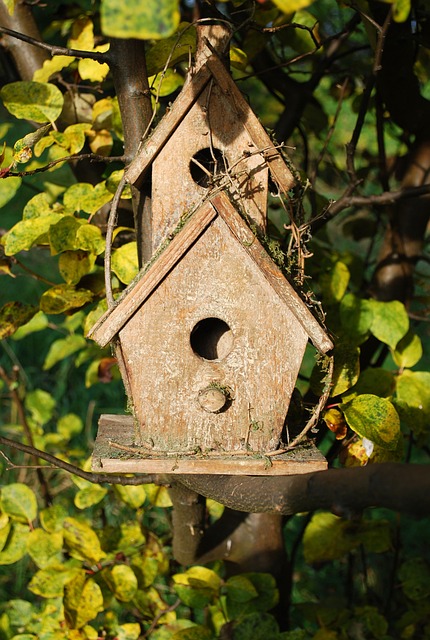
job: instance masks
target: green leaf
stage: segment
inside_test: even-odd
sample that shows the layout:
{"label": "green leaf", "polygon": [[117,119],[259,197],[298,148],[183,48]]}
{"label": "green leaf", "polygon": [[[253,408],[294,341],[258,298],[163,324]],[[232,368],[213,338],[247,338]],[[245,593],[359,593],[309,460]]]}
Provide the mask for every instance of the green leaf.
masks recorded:
{"label": "green leaf", "polygon": [[401,368],[411,367],[418,363],[422,356],[423,352],[421,340],[417,334],[410,330],[398,343],[396,347],[392,352],[394,362]]}
{"label": "green leaf", "polygon": [[94,484],[79,490],[75,496],[74,501],[75,506],[79,509],[85,509],[93,506],[101,502],[108,492],[107,488]]}
{"label": "green leaf", "polygon": [[180,17],[178,0],[146,0],[145,4],[138,0],[129,0],[126,4],[121,0],[102,0],[101,7],[101,24],[103,33],[111,37],[120,38],[159,39],[172,35],[178,26]]}
{"label": "green leaf", "polygon": [[62,548],[63,550],[63,535],[61,531],[53,533],[49,533],[39,528],[31,532],[27,540],[27,551],[39,569],[45,569],[51,567],[60,567],[63,560]]}
{"label": "green leaf", "polygon": [[338,517],[330,513],[322,512],[314,515],[306,528],[303,539],[303,549],[305,561],[311,564],[325,562],[340,558],[362,544],[368,552],[381,553],[391,549],[391,536],[389,522],[384,520],[363,520],[359,522],[351,522]]}
{"label": "green leaf", "polygon": [[398,574],[402,584],[402,588],[405,595],[412,600],[417,601],[430,597],[430,567],[424,558],[418,557],[414,557],[409,559],[401,565]]}
{"label": "green leaf", "polygon": [[121,246],[113,252],[111,260],[111,266],[112,270],[119,279],[122,282],[129,285],[139,272],[137,253],[137,244],[135,241],[128,243]]}
{"label": "green leaf", "polygon": [[370,330],[373,318],[372,306],[370,301],[365,299],[360,298],[348,292],[341,301],[340,308],[340,317],[342,326],[346,333],[348,339],[358,344],[364,340]]}
{"label": "green leaf", "polygon": [[65,284],[55,286],[43,293],[40,302],[41,310],[48,314],[57,314],[64,313],[71,310],[79,308],[92,301],[93,295],[91,291],[84,289],[77,289],[71,285]]}
{"label": "green leaf", "polygon": [[29,305],[26,305],[20,302],[14,301],[6,303],[3,307],[0,308],[0,340],[7,338],[14,334],[19,328],[29,322],[37,312],[37,308]]}
{"label": "green leaf", "polygon": [[9,600],[6,606],[6,610],[11,626],[21,627],[25,626],[30,623],[32,617],[35,612],[32,603],[24,600],[18,599],[12,599],[14,600]]}
{"label": "green leaf", "polygon": [[57,424],[57,431],[68,440],[82,432],[83,428],[83,423],[81,418],[77,415],[73,413],[70,413],[65,415],[60,418]]}
{"label": "green leaf", "polygon": [[41,389],[35,389],[27,393],[24,402],[26,409],[30,412],[33,421],[40,425],[44,425],[52,418],[56,403],[51,394]]}
{"label": "green leaf", "polygon": [[129,486],[115,485],[115,490],[118,495],[122,501],[133,509],[137,509],[141,507],[144,503],[146,499],[146,492],[144,486]]}
{"label": "green leaf", "polygon": [[[237,618],[243,615],[255,612],[265,612],[270,610],[278,603],[279,595],[275,579],[272,575],[265,573],[246,573],[241,575],[251,583],[257,593],[252,599],[246,600],[241,600],[236,597],[232,598],[228,589],[226,603],[230,618]],[[233,595],[237,596],[237,592]]]}
{"label": "green leaf", "polygon": [[398,408],[401,418],[417,437],[424,437],[429,433],[430,427],[430,373],[426,371],[412,371],[406,370],[397,378],[396,393],[396,407]]}
{"label": "green leaf", "polygon": [[325,271],[321,274],[320,281],[321,292],[325,302],[329,305],[340,302],[346,291],[350,277],[350,273],[348,267],[342,262],[339,261],[334,264],[330,264]]}
{"label": "green leaf", "polygon": [[176,66],[179,62],[188,60],[190,56],[194,54],[196,49],[196,30],[194,26],[187,22],[182,22],[179,26],[177,32],[171,37],[162,39],[149,48],[146,58],[148,76],[152,77],[161,72],[165,69],[166,65],[172,67]]}
{"label": "green leaf", "polygon": [[87,560],[93,563],[97,563],[106,555],[101,548],[99,539],[94,530],[88,524],[71,517],[67,517],[64,521],[63,525],[65,542],[71,556],[80,560]]}
{"label": "green leaf", "polygon": [[384,448],[391,450],[396,449],[400,433],[400,422],[398,414],[392,403],[388,400],[372,394],[364,394],[358,396],[350,401],[342,404],[341,409],[350,428],[361,436]]}
{"label": "green leaf", "polygon": [[285,14],[291,14],[312,4],[314,0],[273,0],[275,5]]}
{"label": "green leaf", "polygon": [[12,177],[14,176],[0,179],[0,208],[4,207],[15,195],[18,191],[21,185],[22,181],[21,177]]}
{"label": "green leaf", "polygon": [[102,236],[100,228],[91,224],[83,224],[77,229],[76,238],[76,248],[98,255],[102,253],[105,249],[105,241]]}
{"label": "green leaf", "polygon": [[332,385],[331,395],[334,396],[340,395],[349,389],[357,382],[360,372],[360,364],[359,362],[360,350],[356,347],[348,343],[340,343],[336,345],[334,352],[334,367]]}
{"label": "green leaf", "polygon": [[91,214],[93,214],[105,204],[112,200],[113,195],[106,187],[105,180],[94,186],[88,183],[77,183],[68,188],[63,197],[64,207],[71,213],[81,211]]}
{"label": "green leaf", "polygon": [[142,631],[139,623],[124,623],[126,624],[118,625],[117,630],[117,636],[118,640],[138,640],[141,636]]}
{"label": "green leaf", "polygon": [[392,372],[386,370],[381,368],[376,367],[366,369],[361,373],[357,383],[352,390],[350,391],[356,395],[373,393],[371,394],[383,397],[391,397],[395,388],[395,378]]}
{"label": "green leaf", "polygon": [[[209,628],[202,625],[194,625],[177,631],[171,636],[171,640],[213,640],[213,635]],[[236,639],[236,632],[235,637]]]}
{"label": "green leaf", "polygon": [[4,86],[0,92],[0,96],[5,106],[11,114],[19,118],[30,120],[40,123],[48,121],[52,123],[59,117],[64,103],[63,96],[60,90],[54,84],[26,81],[18,81]]}
{"label": "green leaf", "polygon": [[244,575],[236,575],[238,576],[233,576],[227,580],[226,585],[227,593],[229,599],[239,602],[246,602],[258,596],[258,592],[250,580]]}
{"label": "green leaf", "polygon": [[60,274],[67,284],[72,285],[77,285],[85,275],[89,274],[93,270],[97,256],[84,251],[78,250],[76,251],[66,251],[60,255],[58,264]]}
{"label": "green leaf", "polygon": [[11,522],[9,518],[6,514],[2,513],[0,516],[0,552],[4,548],[8,540],[9,535],[11,530]]}
{"label": "green leaf", "polygon": [[64,519],[67,517],[67,512],[65,508],[60,504],[55,504],[41,511],[39,515],[42,527],[49,533],[52,533],[62,531]]}
{"label": "green leaf", "polygon": [[41,217],[21,220],[8,231],[2,239],[2,243],[4,246],[6,255],[14,255],[23,250],[29,250],[35,244],[42,242],[43,238],[48,232],[51,226],[56,224],[63,216],[57,213],[52,213]]}
{"label": "green leaf", "polygon": [[48,370],[74,353],[87,345],[86,339],[82,336],[77,334],[72,334],[65,338],[54,341],[51,345],[43,365],[43,370]]}
{"label": "green leaf", "polygon": [[281,638],[278,625],[274,617],[268,613],[251,612],[247,615],[235,623],[234,628],[234,640],[276,640]]}
{"label": "green leaf", "polygon": [[47,193],[43,192],[36,195],[31,198],[26,204],[23,211],[23,220],[28,220],[45,216],[55,213],[54,209],[51,205]]}
{"label": "green leaf", "polygon": [[49,239],[51,250],[51,254],[54,255],[63,251],[76,249],[76,235],[77,231],[80,226],[80,222],[73,216],[69,215],[64,215],[56,223],[51,225],[49,229]]}
{"label": "green leaf", "polygon": [[35,594],[45,598],[54,598],[63,596],[65,585],[75,578],[77,574],[80,570],[76,568],[68,568],[64,567],[61,567],[42,569],[36,572],[33,576],[27,588]]}
{"label": "green leaf", "polygon": [[195,566],[189,569],[184,573],[173,575],[174,587],[178,595],[185,604],[193,608],[202,608],[211,602],[218,594],[221,584],[221,580],[215,572],[205,567]]}
{"label": "green leaf", "polygon": [[172,69],[167,69],[166,73],[161,73],[156,76],[148,78],[149,84],[155,94],[160,97],[164,97],[169,95],[175,91],[184,84],[184,78]]}
{"label": "green leaf", "polygon": [[37,501],[34,492],[26,485],[22,483],[12,483],[3,487],[0,494],[0,504],[2,511],[15,520],[26,523],[31,523],[37,517]]}
{"label": "green leaf", "polygon": [[20,560],[26,554],[27,548],[26,546],[28,537],[30,532],[28,526],[17,522],[11,526],[9,535],[6,544],[0,553],[0,565],[7,565],[12,564]]}
{"label": "green leaf", "polygon": [[138,588],[138,584],[136,576],[131,568],[124,564],[115,565],[110,572],[105,575],[105,578],[109,587],[116,599],[122,602],[128,602],[132,600]]}
{"label": "green leaf", "polygon": [[399,342],[407,333],[409,329],[409,319],[404,304],[398,301],[384,302],[370,301],[373,314],[373,318],[371,326],[371,333],[380,341],[388,345],[394,350]]}
{"label": "green leaf", "polygon": [[38,311],[28,322],[18,328],[13,335],[13,340],[20,340],[31,334],[45,329],[48,325],[48,319],[46,315],[42,312]]}
{"label": "green leaf", "polygon": [[42,126],[35,131],[28,134],[14,143],[14,158],[15,162],[21,163],[26,162],[32,157],[32,153],[31,148],[48,132],[51,127],[51,124]]}

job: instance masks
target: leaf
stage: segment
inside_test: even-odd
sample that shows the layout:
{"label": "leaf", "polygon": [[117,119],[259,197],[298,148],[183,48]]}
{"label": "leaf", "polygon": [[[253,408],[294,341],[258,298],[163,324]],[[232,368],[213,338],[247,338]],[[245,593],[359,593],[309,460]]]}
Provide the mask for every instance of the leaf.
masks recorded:
{"label": "leaf", "polygon": [[167,69],[165,73],[161,73],[156,76],[148,78],[149,84],[153,92],[160,97],[164,97],[169,95],[175,91],[184,84],[184,80],[182,76],[171,69]]}
{"label": "leaf", "polygon": [[7,338],[14,334],[19,328],[27,323],[34,317],[37,312],[37,308],[29,305],[26,305],[20,302],[15,301],[6,303],[3,307],[0,308],[0,340]]}
{"label": "leaf", "polygon": [[61,417],[58,421],[57,426],[57,430],[59,434],[60,434],[69,440],[74,436],[82,432],[84,426],[81,418],[77,415],[73,413],[69,413]]}
{"label": "leaf", "polygon": [[27,540],[27,551],[39,569],[45,569],[51,567],[60,567],[63,560],[62,548],[63,550],[63,535],[61,531],[53,533],[49,533],[39,528],[31,532]]}
{"label": "leaf", "polygon": [[146,499],[146,494],[145,487],[141,485],[137,486],[115,485],[115,491],[119,496],[122,501],[133,509],[137,509],[141,507],[144,503]]}
{"label": "leaf", "polygon": [[[175,632],[171,637],[171,640],[213,640],[213,635],[209,628],[202,625],[194,624],[192,626],[188,627]],[[236,639],[236,632],[235,637]]]}
{"label": "leaf", "polygon": [[76,58],[68,56],[62,55],[55,55],[49,59],[44,61],[43,66],[35,71],[33,75],[33,81],[45,83],[48,82],[52,75],[59,73],[63,69],[69,66]]}
{"label": "leaf", "polygon": [[368,300],[360,298],[348,292],[341,301],[340,308],[340,317],[342,326],[345,330],[348,339],[358,344],[365,339],[370,329],[373,317],[371,302]]}
{"label": "leaf", "polygon": [[331,396],[336,396],[342,394],[353,386],[358,380],[360,372],[360,365],[359,361],[360,351],[357,347],[348,343],[340,343],[336,345],[334,352],[334,367],[331,394]]}
{"label": "leaf", "polygon": [[393,5],[393,17],[394,21],[399,22],[405,22],[410,14],[411,8],[411,0],[394,0]]}
{"label": "leaf", "polygon": [[14,145],[14,161],[20,163],[26,162],[32,157],[32,153],[31,148],[48,132],[52,125],[50,124],[41,127],[37,129],[37,130],[26,135],[21,139],[17,140]]}
{"label": "leaf", "polygon": [[410,330],[398,343],[396,347],[392,352],[394,362],[401,368],[411,367],[418,363],[422,356],[423,352],[421,340],[417,334]]}
{"label": "leaf", "polygon": [[342,410],[346,420],[350,428],[361,436],[386,449],[393,450],[397,447],[398,440],[400,435],[400,422],[399,417],[392,403],[388,400],[372,394],[362,394],[348,402],[342,404]]}
{"label": "leaf", "polygon": [[[109,67],[107,63],[102,63],[88,58],[79,60],[78,65],[78,70],[79,74],[83,80],[88,80],[92,82],[102,82],[106,77],[109,72]],[[109,48],[109,43],[95,48],[94,51],[99,52],[106,52]]]}
{"label": "leaf", "polygon": [[21,185],[22,181],[21,177],[8,177],[0,180],[0,208],[4,207],[15,195],[18,191]]}
{"label": "leaf", "polygon": [[391,535],[389,522],[384,520],[362,520],[358,522],[348,521],[326,512],[322,512],[314,515],[305,530],[303,538],[303,549],[305,561],[310,564],[326,562],[343,557],[347,553],[362,545],[370,552],[381,553],[391,549]]}
{"label": "leaf", "polygon": [[430,427],[430,373],[426,371],[412,371],[406,370],[397,378],[396,393],[396,404],[402,420],[412,431],[418,437],[424,437],[429,433]]}
{"label": "leaf", "polygon": [[230,578],[226,581],[227,596],[232,600],[239,602],[246,602],[258,596],[258,593],[251,581],[244,575],[237,575]]}
{"label": "leaf", "polygon": [[39,515],[42,527],[49,533],[52,533],[62,531],[63,525],[64,520],[67,515],[67,511],[61,504],[56,504],[42,510]]}
{"label": "leaf", "polygon": [[111,268],[120,281],[129,285],[139,272],[137,253],[137,243],[133,241],[122,245],[113,252],[111,260]]}
{"label": "leaf", "polygon": [[173,34],[178,26],[180,17],[178,0],[146,0],[145,4],[138,0],[128,0],[127,4],[120,0],[102,0],[101,7],[101,25],[103,33],[111,37],[122,38],[155,39],[165,38]]}
{"label": "leaf", "polygon": [[108,492],[107,488],[94,484],[79,490],[75,496],[74,501],[75,506],[79,509],[85,509],[93,506],[101,502]]}
{"label": "leaf", "polygon": [[84,289],[77,289],[73,286],[68,284],[58,285],[49,289],[43,293],[40,302],[40,306],[41,310],[48,314],[58,314],[79,308],[92,301],[93,295],[91,291]]}
{"label": "leaf", "polygon": [[344,416],[342,412],[335,408],[331,408],[324,413],[323,419],[329,429],[334,433],[337,440],[343,440],[347,434],[347,425]]}
{"label": "leaf", "polygon": [[117,636],[118,640],[138,640],[141,636],[142,631],[139,623],[125,623],[117,627]]}
{"label": "leaf", "polygon": [[43,370],[49,370],[59,362],[60,362],[82,348],[86,347],[87,343],[83,336],[76,334],[72,334],[65,338],[54,341],[51,345],[43,365]]}
{"label": "leaf", "polygon": [[36,572],[33,576],[28,585],[28,589],[35,594],[45,598],[54,598],[63,596],[65,585],[75,578],[80,569],[74,568],[68,568],[64,567],[61,567],[42,569]]}
{"label": "leaf", "polygon": [[417,601],[430,597],[430,567],[424,558],[418,557],[413,557],[405,561],[400,567],[398,575],[402,584],[402,588],[405,595],[412,600]]}
{"label": "leaf", "polygon": [[56,403],[52,395],[41,389],[34,389],[26,394],[24,402],[26,410],[31,413],[31,417],[33,421],[40,425],[44,425],[52,418]]}
{"label": "leaf", "polygon": [[189,569],[184,573],[173,575],[174,587],[178,595],[185,604],[193,608],[202,608],[211,602],[218,594],[221,584],[221,580],[215,572],[205,567],[195,566]]}
{"label": "leaf", "polygon": [[6,233],[2,240],[6,256],[14,255],[23,250],[29,250],[33,245],[38,243],[49,230],[51,226],[57,223],[63,216],[57,213],[52,213],[41,217],[22,220],[12,227],[10,231]]}
{"label": "leaf", "polygon": [[0,494],[0,504],[2,511],[13,519],[19,522],[30,523],[37,517],[37,501],[34,492],[26,485],[22,483],[12,483],[3,487]]}
{"label": "leaf", "polygon": [[291,14],[312,4],[314,0],[273,0],[275,5],[285,14]]}
{"label": "leaf", "polygon": [[13,335],[13,340],[20,340],[31,334],[45,329],[48,325],[48,319],[46,315],[42,312],[38,311],[29,321],[18,328]]}
{"label": "leaf", "polygon": [[96,255],[87,253],[86,251],[76,250],[78,251],[65,251],[60,255],[58,265],[60,274],[68,285],[76,285],[80,282],[82,278],[93,270],[96,258]]}
{"label": "leaf", "polygon": [[105,241],[102,236],[100,228],[92,224],[87,223],[82,225],[77,229],[76,238],[76,248],[83,250],[96,255],[103,253],[105,249]]}
{"label": "leaf", "polygon": [[100,546],[100,542],[94,530],[88,524],[71,517],[69,517],[64,520],[63,526],[64,530],[64,539],[71,556],[80,560],[87,560],[93,563],[97,563],[106,555],[102,550]]}
{"label": "leaf", "polygon": [[250,613],[238,621],[234,626],[234,640],[250,640],[251,638],[254,640],[280,640],[282,636],[280,635],[278,625],[274,617],[268,613],[250,612]]}
{"label": "leaf", "polygon": [[26,525],[16,522],[11,527],[7,542],[0,553],[0,565],[10,565],[20,560],[25,555],[27,550],[26,545],[29,534],[29,530],[28,525]]}
{"label": "leaf", "polygon": [[105,575],[105,578],[109,587],[117,600],[121,602],[128,602],[132,600],[138,588],[138,584],[136,576],[131,568],[124,564],[120,564],[113,567],[111,571]]}
{"label": "leaf", "polygon": [[237,618],[243,615],[255,612],[265,612],[270,610],[278,603],[279,595],[275,579],[272,575],[265,573],[246,573],[241,575],[246,578],[252,585],[256,591],[256,595],[251,599],[245,601],[229,597],[229,592],[227,589],[227,598],[226,602],[229,615],[230,618]]}
{"label": "leaf", "polygon": [[195,52],[196,48],[196,30],[194,26],[187,22],[182,22],[178,27],[177,32],[172,36],[158,41],[148,50],[146,58],[147,70],[148,76],[151,77],[163,71],[167,65],[174,68],[179,62],[188,60]]}
{"label": "leaf", "polygon": [[409,319],[404,304],[398,301],[383,302],[372,300],[371,305],[373,316],[372,323],[370,329],[372,334],[380,341],[388,345],[394,350],[399,342],[406,334],[409,328]]}
{"label": "leaf", "polygon": [[51,225],[49,231],[49,239],[51,250],[51,254],[54,255],[63,251],[72,250],[77,248],[75,242],[77,230],[80,226],[80,222],[74,216],[66,215],[61,217],[59,221]]}
{"label": "leaf", "polygon": [[105,129],[96,132],[89,136],[90,140],[90,147],[92,152],[96,154],[102,155],[108,157],[112,149],[113,145],[113,138],[110,132]]}
{"label": "leaf", "polygon": [[168,490],[166,487],[153,484],[146,484],[145,487],[145,491],[148,498],[150,502],[153,506],[165,508],[171,507],[172,505]]}
{"label": "leaf", "polygon": [[50,203],[47,193],[43,192],[36,195],[31,198],[26,204],[23,210],[23,220],[28,220],[45,216],[47,216],[55,212],[53,208]]}
{"label": "leaf", "polygon": [[6,607],[6,612],[11,626],[22,627],[30,623],[32,617],[35,612],[32,603],[24,600],[18,599],[8,600]]}
{"label": "leaf", "polygon": [[68,188],[64,195],[63,200],[64,205],[67,211],[71,213],[81,211],[91,214],[93,214],[106,203],[112,201],[113,195],[107,188],[104,181],[94,186],[88,183],[77,183]]}
{"label": "leaf", "polygon": [[383,397],[391,397],[395,388],[395,378],[392,372],[386,370],[378,367],[366,369],[360,374],[358,381],[350,392],[356,395],[373,393],[371,394]]}
{"label": "leaf", "polygon": [[348,285],[350,277],[350,273],[348,267],[342,262],[339,261],[334,264],[330,264],[321,275],[320,280],[320,285],[323,297],[327,305],[339,303],[344,295]]}
{"label": "leaf", "polygon": [[63,96],[60,90],[54,84],[28,81],[18,81],[4,86],[0,91],[0,96],[7,110],[15,117],[34,121],[38,123],[43,123],[47,121],[52,123],[60,116],[63,105]]}

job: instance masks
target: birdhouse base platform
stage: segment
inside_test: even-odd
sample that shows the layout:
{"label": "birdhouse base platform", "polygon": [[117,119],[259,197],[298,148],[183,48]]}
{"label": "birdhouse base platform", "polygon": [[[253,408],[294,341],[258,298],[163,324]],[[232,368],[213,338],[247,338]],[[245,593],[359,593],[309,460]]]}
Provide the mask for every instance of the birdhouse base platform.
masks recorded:
{"label": "birdhouse base platform", "polygon": [[92,467],[93,471],[108,473],[205,474],[246,475],[295,475],[327,469],[327,461],[318,449],[311,443],[307,443],[283,454],[267,456],[263,453],[245,452],[151,452],[137,442],[135,422],[133,416],[102,415],[99,422],[99,428],[94,449]]}

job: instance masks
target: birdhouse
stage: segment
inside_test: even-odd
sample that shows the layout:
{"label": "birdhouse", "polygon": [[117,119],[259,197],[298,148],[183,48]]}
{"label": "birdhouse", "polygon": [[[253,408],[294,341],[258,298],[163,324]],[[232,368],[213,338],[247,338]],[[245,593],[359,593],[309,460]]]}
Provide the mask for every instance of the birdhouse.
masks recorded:
{"label": "birdhouse", "polygon": [[263,474],[301,473],[327,467],[324,459],[314,447],[302,449],[299,457],[293,453],[273,455],[279,446],[289,406],[308,340],[322,353],[333,348],[327,334],[259,241],[258,234],[265,230],[269,175],[279,190],[287,195],[294,181],[282,155],[244,99],[218,55],[208,48],[205,58],[127,170],[127,182],[139,188],[148,171],[152,170],[152,259],[92,330],[90,336],[102,346],[115,343],[133,416],[102,416],[93,459],[95,468],[113,472]]}

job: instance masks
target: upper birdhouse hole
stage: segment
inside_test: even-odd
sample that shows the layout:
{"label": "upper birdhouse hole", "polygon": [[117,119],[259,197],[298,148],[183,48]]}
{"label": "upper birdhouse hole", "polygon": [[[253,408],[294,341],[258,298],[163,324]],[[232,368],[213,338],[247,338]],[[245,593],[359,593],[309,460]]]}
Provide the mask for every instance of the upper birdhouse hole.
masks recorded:
{"label": "upper birdhouse hole", "polygon": [[190,336],[190,344],[195,354],[206,360],[220,360],[226,357],[232,349],[234,340],[233,333],[227,323],[220,319],[215,317],[211,317],[200,320],[194,327]]}
{"label": "upper birdhouse hole", "polygon": [[226,162],[225,157],[222,151],[216,148],[204,148],[197,152],[191,159],[189,167],[192,179],[198,185],[207,188],[211,185],[214,177],[226,169]]}

